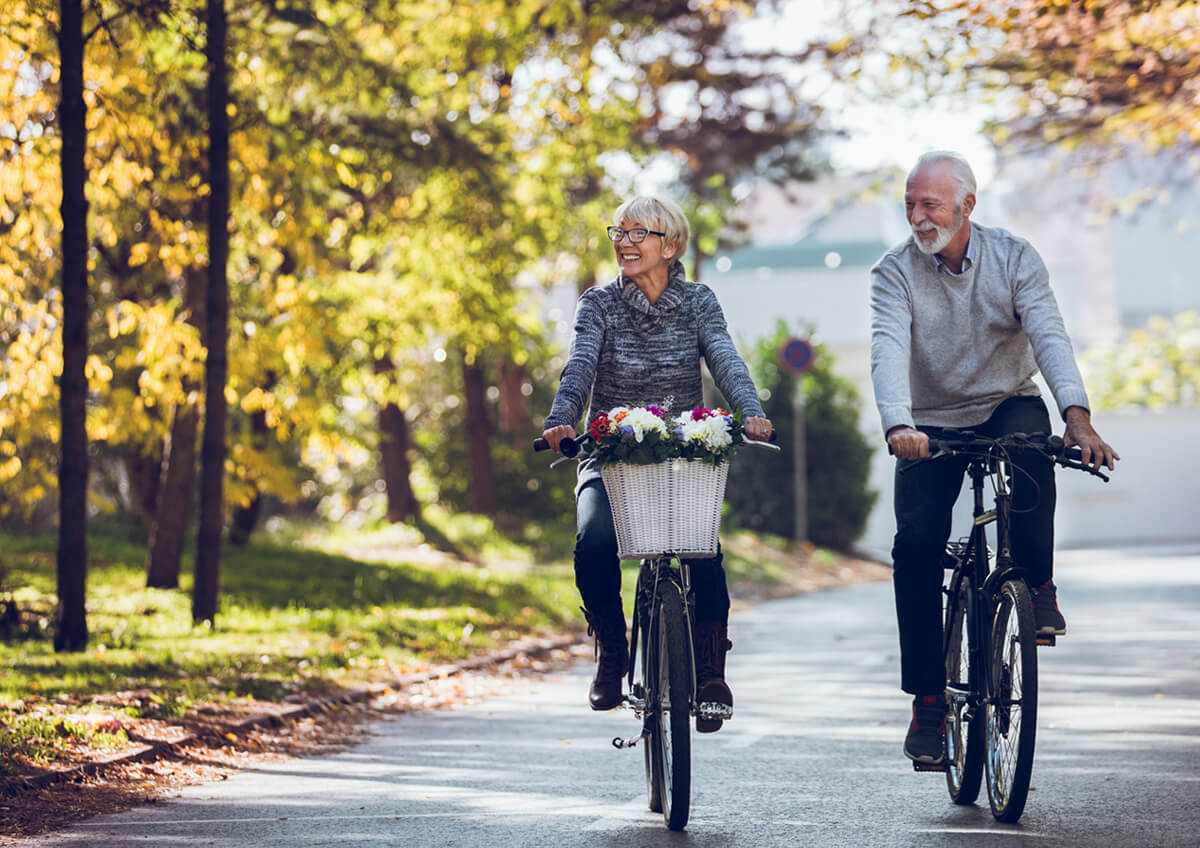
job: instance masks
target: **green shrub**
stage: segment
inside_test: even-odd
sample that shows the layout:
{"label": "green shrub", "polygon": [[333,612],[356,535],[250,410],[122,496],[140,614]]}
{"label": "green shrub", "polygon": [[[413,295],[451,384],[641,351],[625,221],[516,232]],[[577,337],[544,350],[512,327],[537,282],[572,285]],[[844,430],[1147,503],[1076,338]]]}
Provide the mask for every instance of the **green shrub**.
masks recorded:
{"label": "green shrub", "polygon": [[862,534],[877,494],[867,487],[871,449],[858,427],[860,399],[852,382],[834,373],[835,359],[824,344],[815,344],[816,354],[812,370],[799,379],[781,371],[777,359],[778,347],[791,333],[781,321],[774,335],[762,338],[746,357],[767,414],[775,426],[783,452],[779,454],[758,450],[743,450],[731,465],[725,504],[736,526],[791,538],[795,537],[794,453],[791,449],[794,411],[793,400],[798,380],[805,394],[806,462],[808,540],[818,545],[847,551]]}

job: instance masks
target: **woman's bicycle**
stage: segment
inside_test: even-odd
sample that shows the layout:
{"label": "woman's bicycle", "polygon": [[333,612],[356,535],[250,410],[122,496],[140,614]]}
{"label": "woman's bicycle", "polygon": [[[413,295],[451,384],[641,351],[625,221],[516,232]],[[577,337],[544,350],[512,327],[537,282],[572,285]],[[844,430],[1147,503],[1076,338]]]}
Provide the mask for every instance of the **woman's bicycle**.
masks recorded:
{"label": "woman's bicycle", "polygon": [[[634,539],[625,538],[630,521],[623,521],[621,496],[609,491],[617,529],[619,554],[623,558],[641,557],[634,602],[627,694],[622,703],[643,723],[640,734],[627,738],[616,737],[611,742],[616,749],[630,749],[643,741],[645,776],[649,810],[662,813],[668,828],[677,831],[685,828],[690,812],[691,762],[691,717],[710,721],[731,719],[733,709],[725,704],[697,701],[697,682],[693,644],[694,600],[687,557],[704,557],[716,555],[715,527],[710,547],[697,551],[695,544],[681,548],[664,542],[670,549],[646,555]],[[576,439],[564,439],[559,446],[565,458],[573,458],[588,447],[590,440],[586,435]],[[779,450],[777,445],[746,440],[747,444]],[[536,451],[549,448],[540,437],[534,444]],[[682,510],[674,511],[672,517],[692,509],[683,498]],[[654,538],[670,540],[682,538],[669,532]]]}
{"label": "woman's bicycle", "polygon": [[[1023,812],[1029,790],[1035,744],[1038,690],[1037,645],[1054,645],[1055,636],[1036,633],[1032,601],[1024,570],[1012,558],[1010,543],[1011,490],[1013,469],[1009,452],[1035,452],[1064,467],[1086,471],[1107,481],[1108,476],[1081,462],[1078,448],[1065,449],[1061,437],[1043,434],[1015,434],[994,438],[963,430],[952,438],[930,438],[931,456],[915,462],[929,462],[948,455],[970,458],[967,468],[974,494],[973,523],[966,539],[948,542],[944,562],[949,575],[943,590],[946,596],[943,643],[947,679],[946,756],[941,764],[912,763],[917,771],[945,771],[950,798],[959,805],[975,803],[985,770],[990,808],[997,821],[1016,822]],[[994,522],[997,547],[994,558],[987,544],[986,527]],[[985,484],[990,481],[994,503],[990,509],[985,505]]]}

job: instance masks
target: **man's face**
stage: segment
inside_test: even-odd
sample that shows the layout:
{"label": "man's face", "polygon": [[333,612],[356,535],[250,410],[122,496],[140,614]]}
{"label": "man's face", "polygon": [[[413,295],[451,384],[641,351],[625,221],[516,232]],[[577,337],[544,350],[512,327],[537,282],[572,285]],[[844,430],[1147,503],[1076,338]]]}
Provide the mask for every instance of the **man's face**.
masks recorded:
{"label": "man's face", "polygon": [[955,202],[956,187],[951,172],[950,163],[939,162],[918,169],[907,182],[905,197],[906,215],[914,236],[915,243],[924,254],[935,254],[944,249],[963,226],[965,218],[963,207]]}

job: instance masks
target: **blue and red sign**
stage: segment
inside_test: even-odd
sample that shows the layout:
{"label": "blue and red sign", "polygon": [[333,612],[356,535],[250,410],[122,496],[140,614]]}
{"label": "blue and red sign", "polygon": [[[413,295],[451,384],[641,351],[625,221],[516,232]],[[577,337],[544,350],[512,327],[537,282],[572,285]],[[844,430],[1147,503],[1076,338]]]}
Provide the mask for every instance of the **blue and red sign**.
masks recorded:
{"label": "blue and red sign", "polygon": [[783,342],[778,351],[778,362],[781,369],[786,373],[798,376],[806,373],[814,366],[815,350],[813,346],[808,340],[795,337],[791,337]]}

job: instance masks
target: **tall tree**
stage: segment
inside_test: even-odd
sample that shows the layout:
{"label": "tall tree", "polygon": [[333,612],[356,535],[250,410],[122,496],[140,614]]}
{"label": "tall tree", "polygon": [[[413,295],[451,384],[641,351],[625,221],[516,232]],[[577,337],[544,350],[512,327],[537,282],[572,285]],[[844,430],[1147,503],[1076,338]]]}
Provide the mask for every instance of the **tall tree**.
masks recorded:
{"label": "tall tree", "polygon": [[58,39],[61,59],[59,115],[62,139],[61,155],[62,193],[62,375],[60,381],[61,432],[61,458],[59,470],[59,533],[57,557],[58,598],[54,642],[55,651],[77,652],[86,649],[88,634],[85,609],[87,562],[87,505],[88,467],[86,417],[87,379],[86,375],[88,307],[86,160],[87,133],[83,85],[84,38],[82,0],[61,0]]}
{"label": "tall tree", "polygon": [[205,50],[208,74],[209,181],[210,191],[208,222],[209,258],[205,319],[206,339],[205,403],[202,454],[200,515],[198,526],[192,611],[194,623],[213,622],[217,613],[219,564],[224,521],[224,482],[226,414],[227,346],[229,305],[227,271],[229,248],[229,97],[226,52],[227,33],[224,0],[207,0]]}

